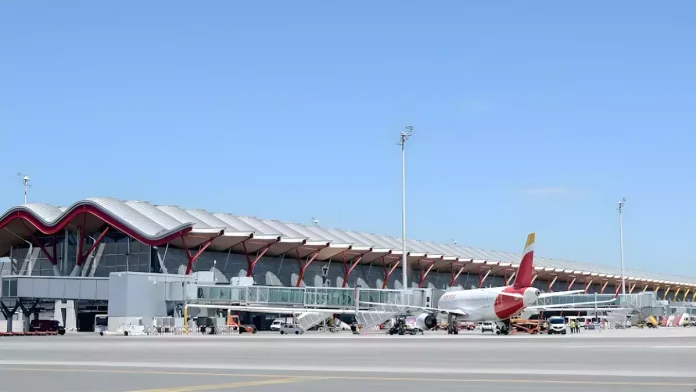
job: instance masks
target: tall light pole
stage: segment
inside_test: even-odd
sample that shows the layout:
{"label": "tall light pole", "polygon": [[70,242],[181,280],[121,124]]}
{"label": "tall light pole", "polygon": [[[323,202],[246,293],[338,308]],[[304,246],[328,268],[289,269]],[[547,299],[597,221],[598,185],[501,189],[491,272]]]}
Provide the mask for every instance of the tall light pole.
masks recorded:
{"label": "tall light pole", "polygon": [[26,206],[27,202],[27,195],[29,186],[30,178],[26,175],[21,174],[23,173],[18,173],[17,172],[18,176],[23,176],[22,181],[23,179],[24,191],[24,203]]}
{"label": "tall light pole", "polygon": [[413,126],[406,126],[404,131],[400,135],[400,140],[398,144],[401,145],[402,155],[402,263],[402,272],[403,294],[402,300],[406,305],[406,294],[408,287],[407,283],[408,279],[407,253],[406,248],[406,187],[405,183],[406,179],[405,170],[405,142],[409,139],[413,132]]}
{"label": "tall light pole", "polygon": [[624,260],[624,249],[623,240],[622,217],[622,210],[624,205],[626,201],[626,198],[622,198],[622,200],[618,202],[619,220],[620,237],[621,271],[621,293],[625,296],[625,281]]}

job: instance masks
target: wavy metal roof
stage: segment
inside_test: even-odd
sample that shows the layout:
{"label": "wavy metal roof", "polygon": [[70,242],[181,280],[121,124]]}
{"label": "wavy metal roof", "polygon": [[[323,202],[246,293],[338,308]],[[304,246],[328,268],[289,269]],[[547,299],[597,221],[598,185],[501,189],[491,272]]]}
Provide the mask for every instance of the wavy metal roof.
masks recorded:
{"label": "wavy metal roof", "polygon": [[[142,201],[123,201],[112,198],[89,198],[78,202],[69,207],[56,207],[45,204],[30,204],[12,208],[0,216],[0,228],[6,226],[8,221],[15,219],[18,212],[31,214],[44,227],[39,229],[45,231],[58,226],[80,207],[88,206],[108,215],[116,222],[145,239],[162,239],[187,229],[198,230],[218,229],[233,232],[252,232],[256,235],[269,235],[292,239],[305,239],[309,241],[327,242],[371,248],[392,250],[396,253],[401,250],[401,239],[382,235],[293,223],[288,223],[275,220],[233,215],[225,213],[212,213],[198,209],[185,209],[170,205],[155,205]],[[408,239],[406,245],[408,252],[423,254],[506,263],[516,265],[521,258],[519,254],[467,247],[452,244],[438,243]],[[620,268],[562,260],[536,256],[535,267],[585,273],[620,275]],[[696,284],[696,278],[666,275],[652,272],[631,270],[626,270],[626,275],[639,279],[648,279],[673,283]]]}
{"label": "wavy metal roof", "polygon": [[[67,221],[84,212],[89,212],[98,217],[108,220],[110,224],[137,236],[141,239],[147,241],[154,241],[163,240],[175,233],[183,232],[192,227],[192,223],[171,221],[169,213],[166,217],[151,213],[146,205],[136,209],[132,207],[127,203],[113,198],[89,198],[75,203],[69,207],[57,207],[45,204],[30,204],[13,207],[0,216],[0,228],[4,228],[8,223],[16,218],[20,217],[30,220],[42,232],[52,234],[63,227]],[[172,222],[171,225],[164,221]]]}

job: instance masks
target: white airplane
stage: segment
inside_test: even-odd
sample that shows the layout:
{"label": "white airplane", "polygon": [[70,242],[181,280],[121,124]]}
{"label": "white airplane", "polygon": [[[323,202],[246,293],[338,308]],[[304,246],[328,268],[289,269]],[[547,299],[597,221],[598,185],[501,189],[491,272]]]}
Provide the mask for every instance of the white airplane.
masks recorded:
{"label": "white airplane", "polygon": [[[438,308],[431,308],[403,305],[393,305],[395,306],[423,310],[427,312],[418,316],[416,322],[419,328],[427,331],[436,325],[436,313],[447,314],[449,325],[453,326],[455,320],[476,322],[481,321],[488,321],[498,323],[501,334],[508,334],[510,329],[510,318],[526,309],[570,308],[576,305],[592,305],[612,302],[615,300],[540,306],[532,306],[538,299],[583,293],[585,290],[578,290],[548,293],[541,293],[539,289],[532,287],[534,243],[535,239],[535,233],[530,233],[527,238],[521,262],[514,282],[511,286],[453,291],[447,292],[438,300]],[[456,328],[449,331],[456,333]],[[377,304],[367,303],[373,305]]]}

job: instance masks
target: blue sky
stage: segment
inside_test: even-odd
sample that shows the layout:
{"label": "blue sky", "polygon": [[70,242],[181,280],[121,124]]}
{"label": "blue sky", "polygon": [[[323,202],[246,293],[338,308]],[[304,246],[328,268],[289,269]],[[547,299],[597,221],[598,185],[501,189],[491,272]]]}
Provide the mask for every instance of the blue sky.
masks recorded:
{"label": "blue sky", "polygon": [[408,237],[520,252],[527,232],[536,230],[538,255],[619,266],[617,201],[626,196],[624,225],[627,267],[696,276],[693,249],[696,221],[693,149],[696,99],[695,3],[675,0],[667,6],[647,1],[580,2],[346,1],[284,1],[119,1],[3,2],[0,14],[0,78],[0,143],[0,210],[22,202],[20,171],[33,177],[29,201],[65,205],[86,197],[107,196],[307,223],[315,216],[322,225],[400,236],[400,153],[397,136],[407,123],[416,131],[407,146]]}

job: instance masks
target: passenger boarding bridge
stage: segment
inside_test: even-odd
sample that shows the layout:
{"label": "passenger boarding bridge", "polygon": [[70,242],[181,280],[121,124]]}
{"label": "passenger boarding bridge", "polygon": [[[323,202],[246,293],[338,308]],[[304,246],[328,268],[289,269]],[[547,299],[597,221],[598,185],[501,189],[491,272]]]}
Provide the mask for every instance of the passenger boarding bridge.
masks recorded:
{"label": "passenger boarding bridge", "polygon": [[[184,299],[186,303],[207,304],[259,306],[285,306],[303,308],[356,308],[356,297],[361,302],[396,304],[403,304],[401,290],[385,289],[314,287],[304,287],[298,288],[270,286],[242,286],[195,284],[196,293],[193,297]],[[406,304],[415,306],[426,307],[433,306],[434,289],[413,289],[407,295]]]}
{"label": "passenger boarding bridge", "polygon": [[[436,308],[439,299],[446,291],[432,288],[410,289],[404,302],[402,290],[361,288],[260,286],[256,285],[239,285],[240,278],[237,285],[215,283],[213,273],[203,272],[185,275],[130,272],[115,272],[107,278],[38,276],[3,276],[0,294],[0,309],[8,320],[8,331],[12,326],[11,319],[20,313],[25,317],[24,325],[32,314],[37,317],[37,312],[43,313],[42,318],[53,317],[63,323],[69,331],[74,319],[95,303],[108,304],[108,318],[125,322],[139,318],[143,320],[159,317],[182,317],[182,307],[198,308],[221,306],[242,306],[248,313],[263,313],[260,308],[297,308],[298,312],[317,313],[303,322],[303,327],[325,320],[331,313],[325,310],[343,310],[336,313],[355,313],[359,323],[373,325],[381,322],[404,310],[392,304]],[[644,292],[639,294],[620,295],[614,301],[614,295],[598,294],[559,296],[539,300],[535,305],[564,305],[575,310],[589,312],[593,310],[610,311],[621,309],[659,316],[673,311],[667,307],[685,308],[688,313],[696,313],[694,304],[676,303],[672,306],[657,300],[654,292]],[[360,303],[385,304],[381,306],[370,305],[370,312]],[[597,301],[597,305],[575,305]],[[323,309],[325,312],[308,312],[312,309]],[[201,310],[201,315],[208,315],[207,311]]]}
{"label": "passenger boarding bridge", "polygon": [[[129,272],[110,273],[110,278],[35,276],[2,276],[0,307],[8,322],[7,329],[11,331],[13,318],[18,321],[23,317],[26,329],[29,317],[53,318],[60,321],[69,331],[76,328],[76,317],[88,307],[96,303],[108,303],[108,318],[122,324],[132,322],[137,319],[150,320],[160,317],[183,317],[182,308],[187,306],[195,309],[197,305],[218,306],[243,306],[245,311],[251,313],[264,313],[260,308],[269,307],[296,308],[305,315],[298,318],[302,327],[307,329],[331,316],[330,312],[322,312],[320,316],[306,310],[311,309],[360,311],[355,301],[391,304],[405,304],[422,307],[433,307],[443,291],[431,289],[411,289],[404,300],[402,291],[391,289],[316,287],[299,287],[215,284],[212,273],[198,272],[188,276],[184,275]],[[399,308],[389,308],[389,315],[398,312]],[[210,312],[202,310],[199,315],[207,316]],[[382,317],[388,314],[376,312]],[[61,310],[67,308],[67,313]]]}
{"label": "passenger boarding bridge", "polygon": [[[593,302],[597,303],[596,307],[602,308],[630,307],[635,308],[654,307],[659,305],[654,292],[642,292],[644,293],[621,295],[616,296],[613,294],[601,294],[597,293],[591,294],[584,294],[557,296],[539,299],[533,306],[564,305],[573,306],[584,303]],[[596,306],[591,304],[590,309]]]}

